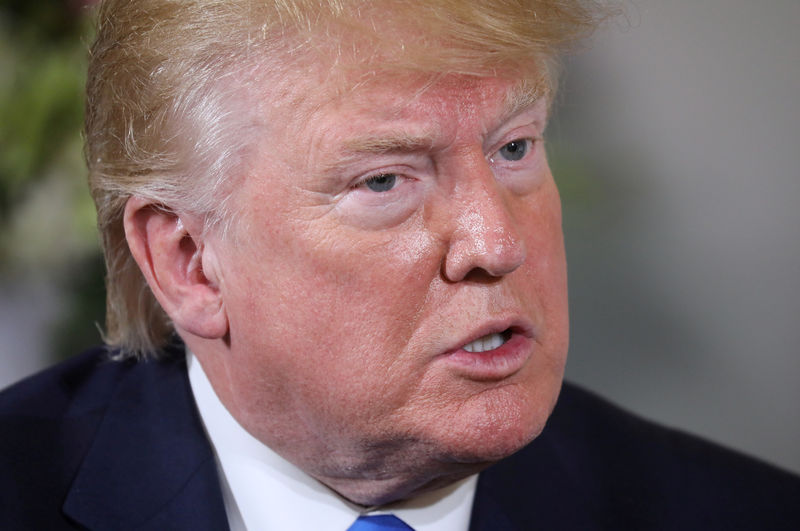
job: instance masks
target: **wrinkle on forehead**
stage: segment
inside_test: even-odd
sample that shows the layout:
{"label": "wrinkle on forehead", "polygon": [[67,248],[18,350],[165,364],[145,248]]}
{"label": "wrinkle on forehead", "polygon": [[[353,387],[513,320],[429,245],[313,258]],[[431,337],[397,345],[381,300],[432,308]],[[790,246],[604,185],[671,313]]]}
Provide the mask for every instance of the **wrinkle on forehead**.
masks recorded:
{"label": "wrinkle on forehead", "polygon": [[[366,92],[372,90],[379,91],[384,90],[383,94],[387,94],[386,88],[396,88],[397,99],[396,112],[411,106],[433,91],[443,94],[464,94],[460,101],[464,110],[475,105],[476,101],[483,106],[497,95],[497,86],[506,85],[502,116],[506,117],[511,116],[533,105],[543,98],[550,99],[545,77],[541,76],[537,79],[511,72],[498,71],[486,76],[440,73],[432,75],[391,75],[384,78],[374,78],[370,83],[359,83],[338,94],[338,99],[358,99]],[[496,83],[485,83],[491,79]]]}
{"label": "wrinkle on forehead", "polygon": [[336,53],[336,47],[326,39],[324,43],[311,40],[317,46],[302,46],[303,52],[287,53],[291,58],[289,64],[279,61],[267,61],[256,69],[263,70],[253,77],[260,78],[258,96],[259,111],[267,111],[271,108],[290,109],[298,124],[308,123],[320,110],[337,106],[342,102],[356,101],[373,91],[388,93],[387,88],[396,88],[398,109],[411,105],[428,93],[449,86],[455,91],[480,83],[480,79],[497,79],[516,80],[515,85],[507,95],[507,115],[512,115],[518,110],[541,98],[551,99],[549,73],[535,61],[528,63],[500,63],[480,69],[483,73],[459,73],[455,71],[431,71],[412,64],[402,67],[368,61],[362,53],[351,57]]}
{"label": "wrinkle on forehead", "polygon": [[[261,103],[269,128],[276,132],[281,129],[288,135],[303,135],[315,147],[308,153],[320,153],[321,143],[335,142],[336,157],[321,162],[323,174],[336,174],[340,168],[363,156],[431,152],[446,147],[446,139],[453,141],[470,120],[479,125],[474,133],[483,134],[539,103],[547,94],[543,84],[512,77],[483,78],[466,75],[439,75],[434,79],[421,76],[397,75],[343,92],[336,90],[337,80],[318,78],[312,73],[304,78],[294,74],[293,94],[281,98],[270,107],[269,96]],[[288,81],[284,78],[280,84],[285,87]],[[341,130],[340,123],[348,127]]]}
{"label": "wrinkle on forehead", "polygon": [[[343,147],[345,152],[355,154],[384,154],[398,152],[430,151],[435,148],[435,140],[441,126],[435,118],[452,116],[454,125],[461,117],[470,116],[479,117],[483,114],[490,113],[495,124],[484,124],[488,126],[502,124],[516,115],[536,105],[545,97],[540,86],[522,80],[510,83],[499,98],[497,92],[506,82],[496,78],[497,83],[482,84],[480,78],[470,77],[466,79],[451,79],[437,86],[427,85],[424,92],[420,90],[404,96],[402,88],[398,88],[394,100],[387,104],[383,101],[373,109],[367,106],[355,112],[374,113],[377,118],[385,117],[388,122],[419,116],[421,107],[427,105],[421,114],[428,114],[432,119],[417,132],[400,131],[385,133],[376,131],[367,135],[344,140]],[[440,95],[434,95],[430,102],[421,102],[423,95],[437,89]],[[455,109],[448,109],[449,105],[455,105]]]}

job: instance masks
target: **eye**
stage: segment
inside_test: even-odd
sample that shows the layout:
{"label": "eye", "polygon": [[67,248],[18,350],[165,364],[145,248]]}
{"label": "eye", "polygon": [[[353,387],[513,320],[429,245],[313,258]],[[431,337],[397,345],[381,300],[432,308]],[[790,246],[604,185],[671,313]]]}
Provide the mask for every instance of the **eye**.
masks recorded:
{"label": "eye", "polygon": [[508,161],[519,161],[527,154],[530,149],[531,140],[527,139],[517,139],[506,144],[499,149],[497,153],[504,159]]}
{"label": "eye", "polygon": [[349,225],[370,230],[380,230],[396,226],[409,218],[423,204],[426,190],[433,179],[422,170],[406,166],[395,165],[396,168],[374,169],[370,172],[365,172],[351,183],[348,193],[343,193],[336,204],[336,209],[342,221]]}
{"label": "eye", "polygon": [[386,174],[382,174],[371,177],[364,181],[363,180],[363,185],[373,192],[380,193],[389,191],[394,188],[397,181],[397,177],[395,174],[387,173]]}

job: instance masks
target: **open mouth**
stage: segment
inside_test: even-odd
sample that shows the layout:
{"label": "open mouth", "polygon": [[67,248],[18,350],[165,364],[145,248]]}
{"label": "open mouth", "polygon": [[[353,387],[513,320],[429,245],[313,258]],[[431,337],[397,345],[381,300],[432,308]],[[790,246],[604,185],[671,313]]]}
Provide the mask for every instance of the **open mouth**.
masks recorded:
{"label": "open mouth", "polygon": [[492,333],[481,337],[463,346],[462,349],[467,352],[474,353],[480,353],[490,351],[498,348],[511,339],[512,333],[511,329],[507,329],[499,333]]}
{"label": "open mouth", "polygon": [[509,319],[504,323],[487,323],[486,327],[475,332],[483,335],[459,347],[444,353],[443,360],[460,376],[472,381],[495,382],[508,378],[522,370],[534,354],[534,342],[532,329],[525,321],[519,320],[513,322]]}

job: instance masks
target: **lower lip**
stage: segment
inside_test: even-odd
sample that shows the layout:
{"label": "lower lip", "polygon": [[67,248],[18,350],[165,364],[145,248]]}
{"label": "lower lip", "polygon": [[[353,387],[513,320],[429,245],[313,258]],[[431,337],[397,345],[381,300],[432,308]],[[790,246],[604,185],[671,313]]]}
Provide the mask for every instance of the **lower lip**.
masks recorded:
{"label": "lower lip", "polygon": [[514,333],[510,339],[498,348],[484,352],[471,352],[461,349],[445,354],[444,360],[467,378],[480,381],[498,381],[512,376],[523,368],[532,354],[532,340],[525,336]]}

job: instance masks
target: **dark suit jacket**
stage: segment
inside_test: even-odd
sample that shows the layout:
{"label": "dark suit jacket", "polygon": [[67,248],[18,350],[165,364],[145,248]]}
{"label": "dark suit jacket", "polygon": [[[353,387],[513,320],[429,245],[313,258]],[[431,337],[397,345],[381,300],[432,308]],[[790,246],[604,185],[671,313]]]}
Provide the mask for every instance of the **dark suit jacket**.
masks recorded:
{"label": "dark suit jacket", "polygon": [[[227,524],[214,457],[194,405],[182,352],[178,348],[167,362],[113,362],[98,348],[7,389],[0,396],[0,529],[51,530],[63,529],[224,530]],[[480,474],[471,526],[472,530],[634,529],[800,529],[800,478],[687,436],[640,420],[571,385],[565,384],[558,405],[543,434],[525,449]]]}

